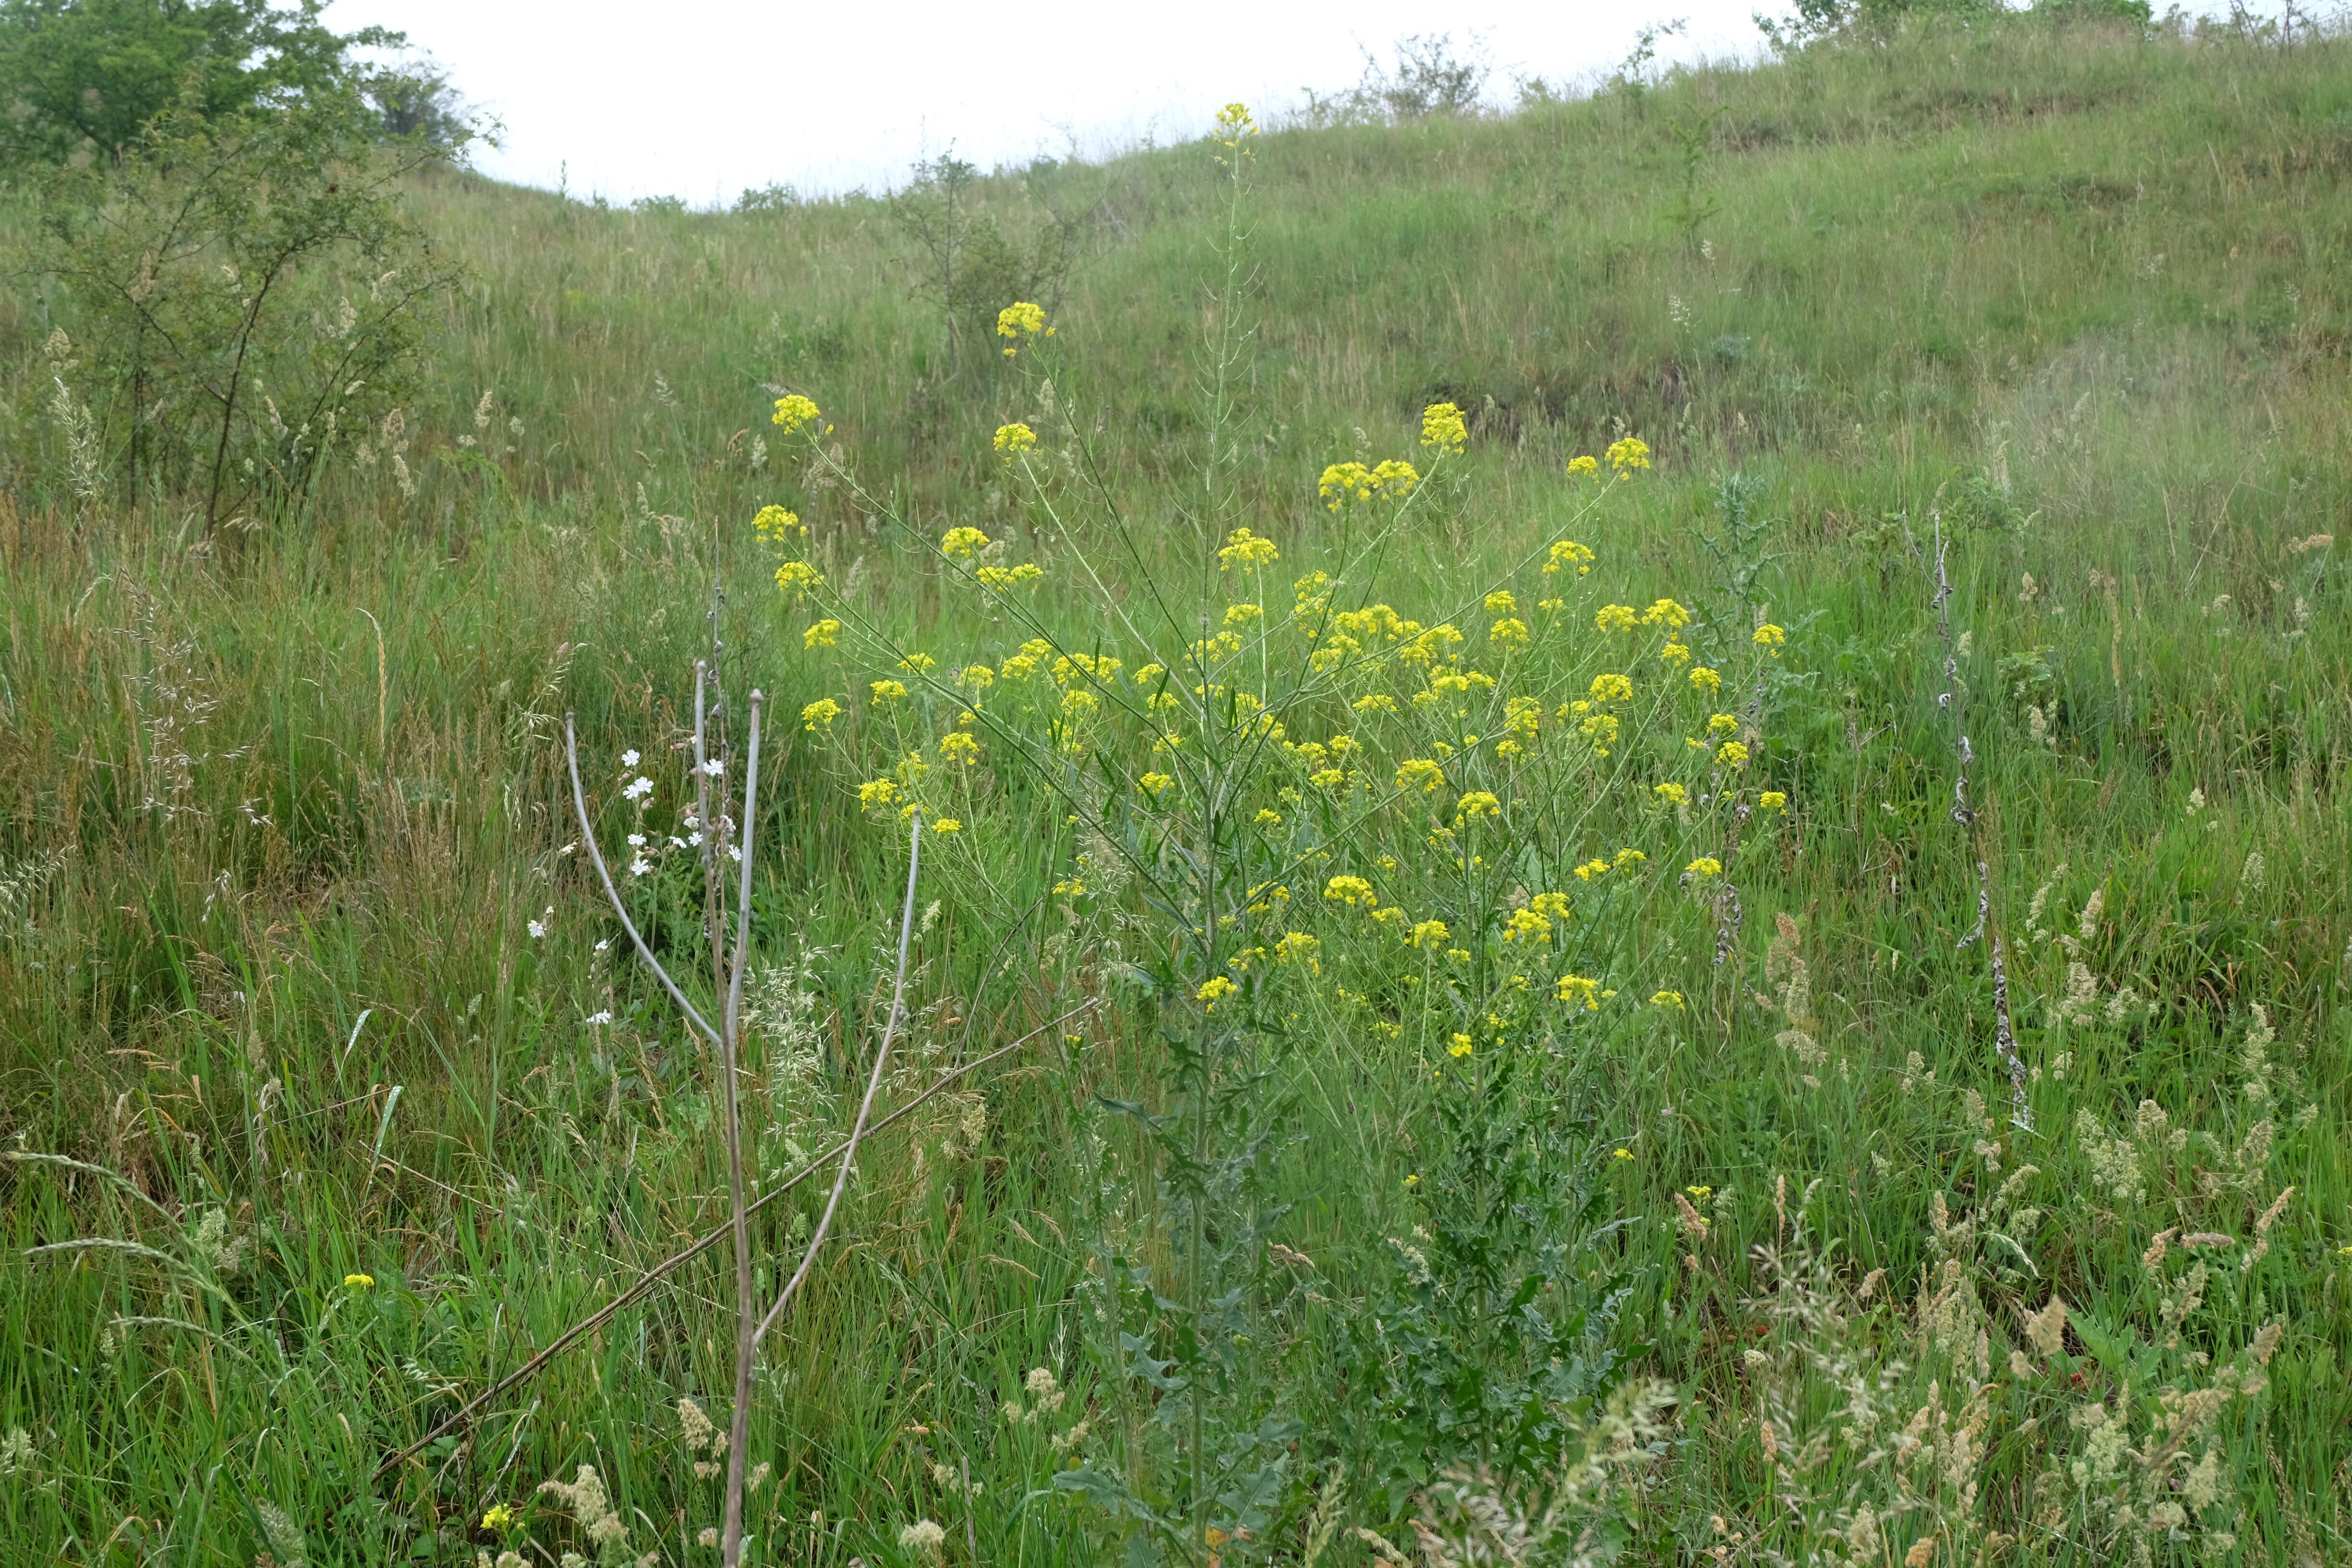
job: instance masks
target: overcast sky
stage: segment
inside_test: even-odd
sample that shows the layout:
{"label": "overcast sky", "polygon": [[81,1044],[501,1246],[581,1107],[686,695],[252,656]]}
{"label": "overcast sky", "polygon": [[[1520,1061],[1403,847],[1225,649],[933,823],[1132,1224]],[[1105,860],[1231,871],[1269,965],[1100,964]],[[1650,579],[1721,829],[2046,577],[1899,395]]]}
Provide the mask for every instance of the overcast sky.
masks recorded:
{"label": "overcast sky", "polygon": [[479,166],[499,177],[622,201],[664,194],[706,206],[776,181],[815,194],[900,184],[913,160],[949,149],[986,167],[1044,153],[1096,157],[1149,139],[1178,142],[1202,133],[1217,106],[1234,99],[1276,110],[1355,83],[1368,48],[1385,59],[1404,35],[1446,30],[1495,68],[1488,95],[1507,98],[1517,75],[1581,82],[1624,58],[1643,25],[1686,17],[1685,36],[1660,42],[1662,58],[1754,53],[1762,42],[1750,19],[1758,0],[1665,0],[1651,5],[1467,0],[1442,8],[1420,0],[1274,0],[1241,6],[1047,0],[1024,5],[897,3],[778,5],[731,0],[332,0],[326,16],[341,30],[374,23],[399,28],[448,68],[461,93],[504,121],[504,146],[480,154]]}

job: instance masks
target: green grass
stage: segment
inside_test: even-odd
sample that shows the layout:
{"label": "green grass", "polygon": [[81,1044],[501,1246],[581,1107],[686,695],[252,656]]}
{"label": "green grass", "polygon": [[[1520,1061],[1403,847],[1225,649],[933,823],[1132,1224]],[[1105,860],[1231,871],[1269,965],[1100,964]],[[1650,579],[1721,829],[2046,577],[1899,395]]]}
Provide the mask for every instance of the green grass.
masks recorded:
{"label": "green grass", "polygon": [[[1906,1405],[1972,1356],[1927,1342],[1927,1270],[1958,1257],[1988,1312],[1989,1450],[1976,1489],[1923,1479],[1880,1560],[2105,1561],[2073,1494],[2032,1487],[2088,1440],[2064,1411],[2200,1384],[2273,1320],[2268,1385],[2217,1426],[2244,1562],[2333,1562],[2352,1550],[2352,53],[2210,34],[2149,38],[2032,23],[1899,37],[1496,118],[1262,138],[1248,212],[1255,328],[1226,524],[1265,532],[1298,569],[1333,547],[1314,478],[1328,462],[1411,452],[1424,404],[1467,411],[1472,440],[1377,586],[1425,620],[1580,517],[1569,457],[1643,437],[1657,467],[1576,526],[1602,599],[1692,601],[1711,586],[1717,482],[1748,475],[1773,528],[1757,595],[1790,629],[1755,771],[1790,794],[1792,816],[1736,860],[1738,962],[1717,969],[1706,911],[1662,889],[1613,934],[1609,978],[1629,1003],[1671,987],[1688,1013],[1614,1005],[1517,1102],[1631,1223],[1577,1277],[1623,1276],[1612,1336],[1627,1371],[1672,1382],[1683,1402],[1654,1487],[1624,1507],[1634,1561],[1823,1546],[1830,1503],[1903,1467],[1853,1468],[1822,1357],[1885,1370]],[[380,1485],[386,1456],[724,1215],[714,1070],[639,972],[594,944],[617,934],[575,849],[561,716],[576,709],[592,788],[677,743],[701,653],[715,539],[728,591],[723,670],[784,712],[877,674],[845,647],[807,651],[749,532],[758,506],[781,501],[812,526],[811,556],[890,637],[939,656],[1001,659],[1024,637],[877,521],[765,423],[775,391],[821,404],[847,460],[926,537],[971,522],[1065,582],[1102,526],[1041,520],[989,447],[999,424],[1045,423],[1027,362],[956,340],[910,291],[911,267],[882,204],[814,203],[780,215],[605,213],[447,174],[414,193],[471,280],[441,321],[404,499],[384,479],[343,470],[301,523],[192,545],[185,512],[167,497],[74,524],[38,348],[72,303],[27,284],[0,299],[0,1135],[120,1174],[19,1162],[0,1173],[0,1434],[21,1428],[32,1454],[0,1480],[0,1560],[251,1563],[268,1538],[264,1502],[303,1531],[312,1563],[473,1562],[491,1501],[533,1502],[531,1561],[588,1548],[534,1488],[595,1464],[629,1524],[633,1552],[715,1560],[691,1543],[717,1521],[677,1439],[681,1396],[723,1407],[730,1376],[729,1268],[718,1253]],[[1116,961],[1149,961],[1157,917],[1132,897],[1073,910],[1049,893],[1075,849],[1048,795],[1011,770],[984,785],[918,947],[919,1018],[904,1096],[953,1057],[1102,998],[1073,1047],[1049,1039],[866,1161],[813,1293],[772,1341],[754,1424],[767,1561],[905,1561],[898,1531],[919,1517],[947,1526],[946,1559],[1093,1563],[1123,1552],[1117,1526],[1047,1478],[1064,1460],[1045,1444],[1084,1411],[1092,1464],[1173,1483],[1103,1319],[1106,1258],[1181,1282],[1146,1144],[1100,1098],[1165,1104],[1160,1016]],[[1366,1330],[1400,1301],[1399,1258],[1451,1139],[1431,1038],[1363,1026],[1376,1015],[1324,994],[1305,1000],[1265,1092],[1293,1107],[1271,1195],[1289,1207],[1268,1234],[1315,1261],[1306,1276],[1265,1267],[1248,1291],[1258,1345],[1229,1425],[1276,1412],[1302,1424],[1272,1524],[1226,1559],[1290,1560],[1344,1460],[1345,1521],[1411,1544],[1407,1515],[1436,1517],[1370,1390]],[[1097,215],[1056,317],[1056,392],[1088,427],[1163,577],[1194,559],[1220,174],[1197,145],[992,181],[982,198],[1010,224],[1026,202]],[[856,700],[830,740],[786,725],[771,772],[754,928],[763,959],[808,949],[815,1064],[796,1079],[768,1060],[751,1098],[812,1150],[857,1078],[885,1005],[901,848],[846,788],[890,762],[885,717]],[[2205,1303],[2163,1352],[2066,1342],[2082,1382],[2007,1364],[2053,1290],[2106,1328],[2162,1339],[2166,1271],[2142,1257],[2166,1228],[2229,1237]],[[1981,813],[1972,841],[1950,819],[1943,641],[1913,544],[1939,515]],[[2036,1130],[2008,1128],[1985,943],[1966,946],[1985,859]],[[2155,1004],[2147,1017],[2052,1027],[2075,939],[2104,1006],[2121,986]],[[706,964],[680,869],[667,865],[638,904],[670,954]],[[2138,1158],[2143,1191],[2093,1181],[2144,1100],[2190,1132]],[[1778,921],[1794,921],[1822,1049],[1795,1053]],[[1809,1186],[1806,1237],[1838,1244],[1801,1288],[1765,1256]],[[1695,229],[1676,219],[1685,174],[1675,132],[1716,114]],[[1070,1391],[1044,1424],[999,1413],[1032,1367]],[[135,1238],[166,1255],[19,1256],[77,1237]],[[1677,1232],[1673,1194],[1711,1187],[1704,1240]],[[1538,837],[1554,868],[1592,851],[1591,828]],[[1934,1204],[2017,1246],[1937,1235]],[[456,445],[486,391],[488,463]],[[1528,667],[1580,689],[1584,653]],[[1040,614],[1073,626],[1093,612],[1049,589]]]}

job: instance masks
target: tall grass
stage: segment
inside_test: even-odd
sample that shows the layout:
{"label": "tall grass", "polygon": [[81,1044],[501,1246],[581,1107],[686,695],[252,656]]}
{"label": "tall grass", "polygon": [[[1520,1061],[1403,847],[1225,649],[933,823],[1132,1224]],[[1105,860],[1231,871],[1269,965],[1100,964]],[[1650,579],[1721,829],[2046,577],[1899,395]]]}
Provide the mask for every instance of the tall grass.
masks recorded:
{"label": "tall grass", "polygon": [[[1424,619],[1538,554],[1590,497],[1564,470],[1622,434],[1656,467],[1612,492],[1591,531],[1596,590],[1643,605],[1674,595],[1790,628],[1755,729],[1757,776],[1786,790],[1788,824],[1743,833],[1738,912],[1664,900],[1638,928],[1648,957],[1571,1060],[1544,1080],[1534,1167],[1632,1222],[1559,1279],[1616,1281],[1612,1377],[1664,1380],[1672,1412],[1562,1409],[1576,1439],[1641,1479],[1609,1528],[1647,1560],[2097,1561],[2142,1542],[2146,1475],[2093,1454],[2092,1401],[2159,1450],[2151,1388],[2208,1388],[2283,1323],[2265,1392],[2231,1395],[2209,1440],[2227,1484],[2200,1549],[2246,1561],[2327,1561],[2347,1551],[2350,68],[2342,43],[2028,26],[1919,31],[1499,117],[1259,138],[1226,525],[1249,526],[1297,560],[1327,537],[1315,478],[1328,463],[1412,450],[1423,406],[1451,401],[1470,441],[1383,568],[1381,591]],[[719,1517],[677,1403],[725,1422],[734,1362],[719,1254],[690,1265],[481,1420],[375,1482],[383,1456],[726,1216],[715,1068],[611,940],[570,825],[559,736],[575,710],[605,839],[676,832],[715,551],[725,592],[719,680],[847,710],[764,759],[746,1156],[763,1190],[829,1146],[879,1030],[902,872],[850,787],[894,759],[854,654],[807,647],[748,524],[771,501],[810,529],[809,558],[898,647],[999,662],[1027,635],[912,542],[961,523],[1066,579],[1097,540],[1039,515],[991,446],[1000,425],[1049,426],[1028,360],[959,342],[912,300],[895,234],[869,200],[738,216],[612,213],[451,174],[419,188],[428,225],[468,268],[414,425],[418,495],[354,464],[299,523],[205,548],[169,499],[79,495],[43,348],[71,303],[25,288],[0,300],[10,360],[0,552],[0,1106],[10,1261],[0,1267],[0,1534],[27,1562],[473,1562],[478,1551],[597,1554],[579,1495],[540,1492],[589,1464],[627,1531],[625,1553],[687,1562]],[[1101,1015],[929,1102],[865,1160],[840,1250],[768,1345],[751,1444],[772,1478],[751,1499],[761,1560],[1096,1561],[1123,1527],[1053,1475],[1116,1469],[1139,1497],[1173,1484],[1146,1429],[1158,1398],[1119,1345],[1175,1282],[1160,1164],[1108,1100],[1155,1108],[1167,1047],[1127,964],[1150,964],[1140,902],[1076,905],[1054,886],[1079,869],[1053,791],[1008,769],[981,788],[968,866],[929,893],[902,1101],[952,1064],[1098,996]],[[1366,1351],[1411,1291],[1446,1131],[1420,1040],[1326,993],[1302,999],[1276,1085],[1286,1104],[1275,1238],[1296,1258],[1255,1280],[1255,1400],[1298,1424],[1266,1526],[1220,1555],[1375,1560],[1414,1518],[1457,1551],[1493,1496],[1527,1506],[1526,1478],[1381,1471],[1401,1451]],[[1055,407],[1078,411],[1130,527],[1164,543],[1118,593],[1192,550],[1207,437],[1198,373],[1221,172],[1194,146],[990,182],[982,200],[1097,214],[1093,248],[1056,320]],[[681,973],[707,971],[698,873],[663,854],[634,885],[635,912]],[[1987,949],[1976,930],[1980,859],[2024,1060],[2032,1131],[2010,1125]],[[822,404],[835,430],[812,459],[765,423],[786,391]],[[1697,173],[1717,211],[1693,233],[1676,220],[1686,129],[1716,116]],[[1706,544],[1739,504],[1768,526],[1738,584]],[[756,1227],[763,1297],[803,1236],[797,1198]],[[1950,821],[1958,702],[1975,756],[1970,834]],[[625,748],[658,786],[642,819],[616,797]],[[1933,557],[1946,545],[1955,677],[1945,674]],[[911,526],[882,527],[830,456]]]}

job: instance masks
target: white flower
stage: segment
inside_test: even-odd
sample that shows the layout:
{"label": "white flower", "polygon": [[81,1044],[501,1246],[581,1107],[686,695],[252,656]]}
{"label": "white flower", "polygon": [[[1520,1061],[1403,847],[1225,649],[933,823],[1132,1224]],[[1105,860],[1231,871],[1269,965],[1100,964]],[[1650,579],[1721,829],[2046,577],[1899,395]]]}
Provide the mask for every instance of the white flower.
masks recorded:
{"label": "white flower", "polygon": [[632,848],[641,848],[646,842],[646,836],[641,832],[629,835],[626,841]]}
{"label": "white flower", "polygon": [[726,853],[730,860],[740,863],[742,858],[742,852],[740,846],[731,844],[728,846]]}
{"label": "white flower", "polygon": [[903,1528],[898,1538],[902,1548],[927,1554],[933,1554],[939,1552],[945,1539],[945,1531],[942,1526],[927,1518]]}
{"label": "white flower", "polygon": [[622,760],[625,769],[635,769],[641,760],[639,752],[633,748],[627,750],[623,753]]}
{"label": "white flower", "polygon": [[629,784],[622,792],[624,798],[635,801],[641,801],[650,796],[654,787],[651,779],[641,775]]}
{"label": "white flower", "polygon": [[668,837],[667,842],[670,847],[681,849],[687,847],[686,844],[674,835]]}
{"label": "white flower", "polygon": [[[528,921],[529,935],[535,940],[543,939],[549,932],[549,921],[544,917]],[[551,917],[552,910],[551,905],[544,914]]]}
{"label": "white flower", "polygon": [[600,953],[609,951],[611,944],[609,938],[597,941],[593,947],[593,951]]}
{"label": "white flower", "polygon": [[585,1017],[583,1023],[593,1026],[609,1025],[613,1020],[613,1016],[610,1010],[601,1010]]}
{"label": "white flower", "polygon": [[633,877],[641,877],[651,869],[650,862],[641,856],[632,860],[627,872]]}
{"label": "white flower", "polygon": [[707,775],[712,777],[723,776],[724,765],[721,761],[715,759],[705,761],[702,766],[702,772]]}
{"label": "white flower", "polygon": [[702,844],[704,836],[698,828],[688,833],[687,840],[688,845],[698,847]]}

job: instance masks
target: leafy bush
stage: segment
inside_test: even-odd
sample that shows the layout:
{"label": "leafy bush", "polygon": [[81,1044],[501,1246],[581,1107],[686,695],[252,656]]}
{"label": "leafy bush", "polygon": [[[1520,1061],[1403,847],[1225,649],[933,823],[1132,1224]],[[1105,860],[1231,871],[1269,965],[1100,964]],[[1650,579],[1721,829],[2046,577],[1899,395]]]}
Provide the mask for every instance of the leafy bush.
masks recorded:
{"label": "leafy bush", "polygon": [[425,307],[455,279],[402,204],[396,184],[429,154],[418,145],[390,152],[373,142],[342,105],[219,121],[173,113],[158,123],[116,167],[94,163],[53,169],[43,179],[31,266],[58,281],[60,329],[79,347],[103,448],[137,491],[198,496],[205,527],[277,514],[301,503],[331,458],[384,465],[409,489],[404,405],[421,364]]}

